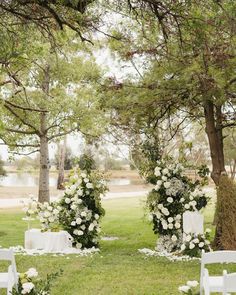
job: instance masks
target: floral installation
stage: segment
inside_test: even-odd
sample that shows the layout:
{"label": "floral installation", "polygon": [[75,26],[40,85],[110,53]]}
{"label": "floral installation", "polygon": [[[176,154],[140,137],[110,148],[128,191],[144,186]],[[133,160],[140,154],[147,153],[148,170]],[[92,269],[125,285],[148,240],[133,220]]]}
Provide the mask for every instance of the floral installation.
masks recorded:
{"label": "floral installation", "polygon": [[207,252],[211,251],[210,243],[209,239],[211,230],[207,228],[204,234],[196,234],[190,233],[188,234],[184,234],[183,238],[183,242],[181,246],[181,253],[184,255],[188,255],[191,257],[201,257],[201,253],[203,249],[206,253]]}
{"label": "floral installation", "polygon": [[38,218],[41,224],[41,229],[43,232],[48,231],[50,231],[55,232],[60,230],[61,228],[59,218],[59,214],[62,209],[57,202],[53,202],[49,203],[47,202],[43,202],[45,203],[38,203],[38,207],[37,205],[38,210],[38,214],[37,218]]}
{"label": "floral installation", "polygon": [[48,295],[52,294],[50,292],[52,285],[53,280],[54,280],[63,273],[62,272],[62,271],[50,274],[47,275],[46,279],[39,279],[37,270],[34,268],[30,268],[29,270],[24,273],[20,273],[19,275],[19,279],[17,288],[13,288],[12,295],[23,295],[21,294],[30,295]]}
{"label": "floral installation", "polygon": [[86,171],[74,170],[70,177],[63,197],[60,203],[62,209],[60,213],[60,222],[65,230],[73,237],[75,246],[79,249],[95,247],[98,247],[98,238],[101,230],[99,224],[101,217],[104,216],[105,212],[101,205],[101,196],[108,190],[103,175],[95,171]]}
{"label": "floral installation", "polygon": [[198,295],[199,293],[200,292],[195,292],[194,288],[195,289],[199,285],[198,281],[187,281],[186,285],[183,285],[178,288],[179,292],[181,292],[183,294],[192,295],[196,295],[194,294]]}
{"label": "floral installation", "polygon": [[181,245],[179,242],[181,239],[183,227],[182,222],[182,216],[185,211],[193,211],[200,210],[206,206],[208,200],[205,194],[203,193],[202,188],[206,178],[206,173],[203,173],[203,169],[199,170],[198,176],[201,180],[194,181],[188,177],[183,173],[184,167],[179,163],[170,159],[168,160],[158,160],[157,165],[150,178],[155,186],[149,194],[147,200],[147,207],[150,213],[150,219],[153,223],[153,229],[155,234],[159,234],[160,237],[166,236],[159,240],[157,247],[161,244],[163,248],[162,250],[166,250],[171,252],[179,250]]}
{"label": "floral installation", "polygon": [[25,220],[34,220],[38,212],[38,203],[36,199],[35,199],[33,195],[28,196],[30,197],[28,201],[27,199],[27,202],[23,201],[23,211],[25,212],[26,216],[24,219]]}

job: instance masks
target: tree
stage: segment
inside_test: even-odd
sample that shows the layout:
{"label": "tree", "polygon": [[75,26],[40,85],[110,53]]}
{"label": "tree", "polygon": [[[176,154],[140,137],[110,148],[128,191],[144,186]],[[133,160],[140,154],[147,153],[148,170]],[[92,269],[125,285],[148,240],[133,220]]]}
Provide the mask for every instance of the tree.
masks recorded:
{"label": "tree", "polygon": [[14,149],[16,148],[21,149],[30,148],[29,153],[40,151],[39,202],[49,201],[49,171],[50,165],[48,151],[48,144],[53,141],[69,133],[77,131],[88,133],[88,129],[94,136],[102,130],[99,125],[101,117],[96,109],[96,88],[91,86],[99,77],[99,71],[92,58],[87,61],[81,50],[81,56],[75,53],[80,49],[78,43],[71,39],[63,40],[63,35],[60,42],[65,44],[60,48],[61,52],[57,55],[51,52],[51,43],[46,43],[41,40],[31,44],[31,50],[28,56],[24,57],[27,61],[24,68],[18,63],[12,63],[5,67],[5,76],[11,79],[12,83],[5,86],[5,95],[2,93],[2,101],[4,108],[1,115],[5,128],[1,133],[1,138],[5,144]]}
{"label": "tree", "polygon": [[[177,115],[180,123],[188,118],[192,120],[197,120],[204,124],[209,144],[212,166],[211,177],[217,186],[222,175],[226,174],[223,143],[224,131],[236,125],[235,98],[235,65],[235,31],[232,26],[235,21],[235,2],[229,1],[147,1],[130,1],[131,10],[135,11],[135,18],[141,22],[141,26],[135,30],[135,34],[130,32],[134,23],[125,24],[125,28],[116,24],[116,28],[112,28],[125,42],[121,45],[113,41],[112,46],[117,49],[121,57],[134,61],[137,56],[141,56],[147,62],[144,71],[137,70],[138,79],[123,81],[111,81],[110,88],[117,89],[118,103],[116,108],[118,115],[123,110],[123,116],[116,115],[119,119],[124,121],[132,117],[131,123],[145,133],[144,129],[140,128],[140,122],[144,122],[153,129],[158,129],[162,122],[173,130],[173,117]],[[218,219],[215,238],[215,247],[222,248],[221,242],[220,221]],[[119,97],[126,97],[123,102]]]}

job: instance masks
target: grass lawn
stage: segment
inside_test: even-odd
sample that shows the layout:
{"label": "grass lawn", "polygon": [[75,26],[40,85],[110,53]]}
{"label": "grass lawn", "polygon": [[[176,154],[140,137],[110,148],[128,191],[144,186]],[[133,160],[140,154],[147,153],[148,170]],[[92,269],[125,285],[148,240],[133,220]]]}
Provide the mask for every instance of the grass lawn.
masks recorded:
{"label": "grass lawn", "polygon": [[[178,290],[178,286],[185,283],[188,280],[199,280],[199,275],[200,265],[199,261],[185,262],[170,262],[166,258],[154,257],[146,257],[137,252],[138,248],[148,248],[152,249],[155,247],[156,237],[152,231],[152,226],[145,221],[143,217],[144,213],[143,208],[144,203],[142,198],[124,198],[120,199],[104,200],[103,205],[106,210],[106,215],[102,221],[103,236],[114,236],[119,237],[119,240],[101,242],[101,253],[88,257],[76,257],[76,255],[59,256],[55,257],[51,255],[43,256],[29,256],[17,255],[16,257],[18,272],[24,272],[30,267],[35,267],[43,277],[47,273],[56,271],[61,268],[64,270],[64,274],[55,283],[53,290],[52,295],[83,295],[96,294],[107,295],[118,294],[123,295],[127,294],[132,295],[140,294],[145,295],[158,294],[179,294]],[[26,228],[26,223],[21,220],[23,216],[22,212],[14,210],[0,210],[0,246],[5,247],[17,245],[23,245],[24,235]],[[213,216],[213,210],[211,204],[205,212],[205,219],[208,227],[211,227],[211,223]]]}

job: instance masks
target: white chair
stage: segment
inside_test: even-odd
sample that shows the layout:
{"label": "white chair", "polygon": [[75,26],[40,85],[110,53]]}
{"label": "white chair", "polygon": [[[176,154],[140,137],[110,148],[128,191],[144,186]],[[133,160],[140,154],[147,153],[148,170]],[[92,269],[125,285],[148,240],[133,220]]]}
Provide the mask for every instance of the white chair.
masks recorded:
{"label": "white chair", "polygon": [[217,251],[205,253],[206,252],[202,251],[201,265],[200,282],[200,295],[202,295],[204,290],[204,295],[208,295],[212,292],[223,292],[223,275],[221,276],[211,276],[210,277],[208,269],[204,267],[206,264],[227,263],[236,263],[236,251]]}
{"label": "white chair", "polygon": [[13,250],[9,249],[0,249],[0,261],[8,261],[10,262],[10,266],[8,268],[8,272],[0,273],[0,289],[2,288],[7,289],[7,295],[11,295],[11,293],[14,285],[15,286],[17,287],[18,281],[18,275],[16,269],[15,257],[14,256]]}
{"label": "white chair", "polygon": [[227,274],[227,272],[225,269],[223,272],[223,295],[228,295],[228,292],[236,292],[236,273]]}

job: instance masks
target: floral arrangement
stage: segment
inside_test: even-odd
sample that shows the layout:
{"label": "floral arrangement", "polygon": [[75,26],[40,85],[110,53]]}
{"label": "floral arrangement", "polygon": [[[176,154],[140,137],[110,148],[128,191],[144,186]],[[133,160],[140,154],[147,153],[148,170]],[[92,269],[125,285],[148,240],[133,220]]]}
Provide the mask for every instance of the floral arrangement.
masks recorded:
{"label": "floral arrangement", "polygon": [[183,242],[181,246],[181,252],[183,255],[187,255],[191,257],[201,257],[201,253],[203,249],[206,253],[207,252],[211,251],[209,238],[211,230],[210,229],[206,229],[205,234],[197,234],[199,235],[188,233],[190,234],[184,234],[183,238]]}
{"label": "floral arrangement", "polygon": [[49,203],[47,202],[43,202],[45,203],[38,203],[38,207],[37,205],[38,211],[38,218],[41,224],[41,230],[44,231],[59,231],[61,227],[60,225],[59,218],[59,214],[62,208],[59,206],[57,202],[53,202]]}
{"label": "floral arrangement", "polygon": [[30,295],[50,295],[50,291],[52,286],[52,281],[56,278],[62,274],[62,271],[56,273],[48,274],[46,278],[47,279],[39,279],[37,270],[34,268],[30,268],[27,272],[19,274],[19,279],[17,289],[15,288],[13,289],[12,294],[13,295],[23,295],[21,294]]}
{"label": "floral arrangement", "polygon": [[[158,160],[156,168],[150,178],[155,185],[151,192],[149,193],[147,201],[147,207],[150,212],[150,216],[153,226],[154,233],[159,234],[159,236],[165,236],[165,242],[162,246],[168,245],[168,251],[175,251],[179,249],[179,243],[182,233],[182,216],[185,211],[192,211],[199,210],[207,205],[207,198],[202,191],[202,187],[203,181],[198,180],[194,181],[192,180],[183,173],[184,168],[181,164],[169,159],[168,163],[166,160]],[[199,174],[199,178],[205,178],[201,171]],[[168,238],[169,243],[166,242]]]}
{"label": "floral arrangement", "polygon": [[195,293],[194,289],[200,284],[196,281],[187,281],[187,284],[185,285],[183,285],[178,288],[179,292],[182,292],[180,293],[190,295],[199,294],[199,292],[197,293]]}
{"label": "floral arrangement", "polygon": [[23,202],[23,211],[25,212],[26,216],[24,220],[34,220],[36,215],[38,211],[38,203],[36,199],[31,195],[30,194],[30,198],[29,201],[25,202]]}
{"label": "floral arrangement", "polygon": [[78,170],[73,172],[66,187],[65,193],[60,203],[62,209],[60,212],[60,222],[65,230],[74,238],[74,245],[78,248],[89,248],[98,246],[98,238],[100,230],[99,222],[101,217],[105,214],[105,212],[101,205],[101,200],[100,196],[105,193],[107,189],[103,175],[94,171],[82,171]]}

